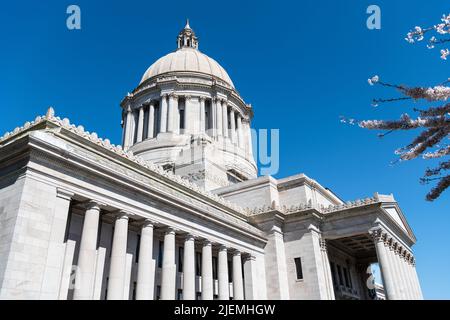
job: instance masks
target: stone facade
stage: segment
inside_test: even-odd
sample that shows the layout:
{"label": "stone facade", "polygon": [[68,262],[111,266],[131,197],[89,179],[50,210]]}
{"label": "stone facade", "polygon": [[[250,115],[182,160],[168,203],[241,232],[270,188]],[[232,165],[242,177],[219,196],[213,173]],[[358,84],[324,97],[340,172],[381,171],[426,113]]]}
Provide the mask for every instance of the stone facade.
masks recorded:
{"label": "stone facade", "polygon": [[[226,72],[218,63],[198,51],[198,40],[188,24],[177,37],[178,51],[159,60],[148,69],[139,86],[123,100],[123,145],[116,146],[79,126],[55,116],[53,109],[0,138],[0,299],[147,300],[314,299],[423,299],[411,249],[416,239],[393,195],[376,195],[363,200],[344,202],[332,192],[304,174],[277,180],[272,177],[257,177],[249,130],[253,112],[251,106],[243,102]],[[377,261],[380,265],[384,286],[370,287],[368,267]]]}

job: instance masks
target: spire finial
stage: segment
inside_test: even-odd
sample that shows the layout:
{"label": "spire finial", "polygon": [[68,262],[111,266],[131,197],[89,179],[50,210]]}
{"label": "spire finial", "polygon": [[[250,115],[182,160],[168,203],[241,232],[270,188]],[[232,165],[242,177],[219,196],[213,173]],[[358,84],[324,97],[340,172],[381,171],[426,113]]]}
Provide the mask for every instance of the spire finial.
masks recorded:
{"label": "spire finial", "polygon": [[186,19],[186,24],[184,29],[191,29],[189,23],[189,18]]}

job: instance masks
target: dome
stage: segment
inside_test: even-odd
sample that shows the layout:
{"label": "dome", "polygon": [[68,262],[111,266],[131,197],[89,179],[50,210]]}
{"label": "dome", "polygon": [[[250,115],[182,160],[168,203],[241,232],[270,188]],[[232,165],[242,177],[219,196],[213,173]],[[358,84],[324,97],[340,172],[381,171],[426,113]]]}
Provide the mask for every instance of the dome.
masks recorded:
{"label": "dome", "polygon": [[178,45],[178,49],[174,52],[168,54],[159,59],[148,68],[141,80],[140,84],[153,77],[171,72],[195,72],[212,76],[220,79],[227,83],[234,88],[234,84],[228,74],[218,62],[204,54],[198,50],[198,40],[188,22],[184,28],[180,33],[177,40]]}
{"label": "dome", "polygon": [[233,82],[226,71],[221,67],[219,63],[213,59],[202,53],[198,49],[192,48],[181,48],[176,51],[166,55],[159,59],[152,65],[148,69],[145,73],[140,83],[142,83],[147,80],[158,75],[170,72],[183,71],[196,72],[214,76],[226,82],[234,88]]}

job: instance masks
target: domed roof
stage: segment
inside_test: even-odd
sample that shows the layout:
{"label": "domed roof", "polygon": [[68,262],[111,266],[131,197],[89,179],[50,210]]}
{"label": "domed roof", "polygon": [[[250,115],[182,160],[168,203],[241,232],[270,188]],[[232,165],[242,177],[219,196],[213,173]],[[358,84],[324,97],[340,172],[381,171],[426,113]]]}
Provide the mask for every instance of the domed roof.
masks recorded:
{"label": "domed roof", "polygon": [[177,40],[178,46],[177,50],[164,56],[159,59],[149,67],[143,76],[140,83],[141,84],[148,79],[165,73],[181,71],[190,72],[196,72],[216,77],[226,82],[234,88],[234,84],[226,71],[218,62],[199,51],[197,38],[187,22],[186,26],[180,33]]}

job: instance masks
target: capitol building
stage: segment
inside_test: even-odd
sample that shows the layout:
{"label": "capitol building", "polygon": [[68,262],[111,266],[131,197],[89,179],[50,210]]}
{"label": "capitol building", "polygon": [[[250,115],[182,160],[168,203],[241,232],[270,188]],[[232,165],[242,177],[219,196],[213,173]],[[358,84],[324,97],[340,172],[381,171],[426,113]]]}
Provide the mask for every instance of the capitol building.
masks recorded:
{"label": "capitol building", "polygon": [[[160,58],[147,69],[137,87],[121,101],[122,123],[122,145],[116,145],[66,118],[58,117],[53,109],[0,137],[0,299],[121,300],[178,300],[355,299],[423,299],[412,249],[416,239],[399,205],[392,195],[375,194],[365,199],[344,201],[332,191],[304,174],[278,179],[268,176],[258,176],[254,153],[251,124],[254,114],[252,106],[244,101],[230,77],[220,64],[200,51],[198,39],[188,22],[176,39],[176,50]],[[381,267],[382,285],[372,283],[371,266],[376,263]]]}

